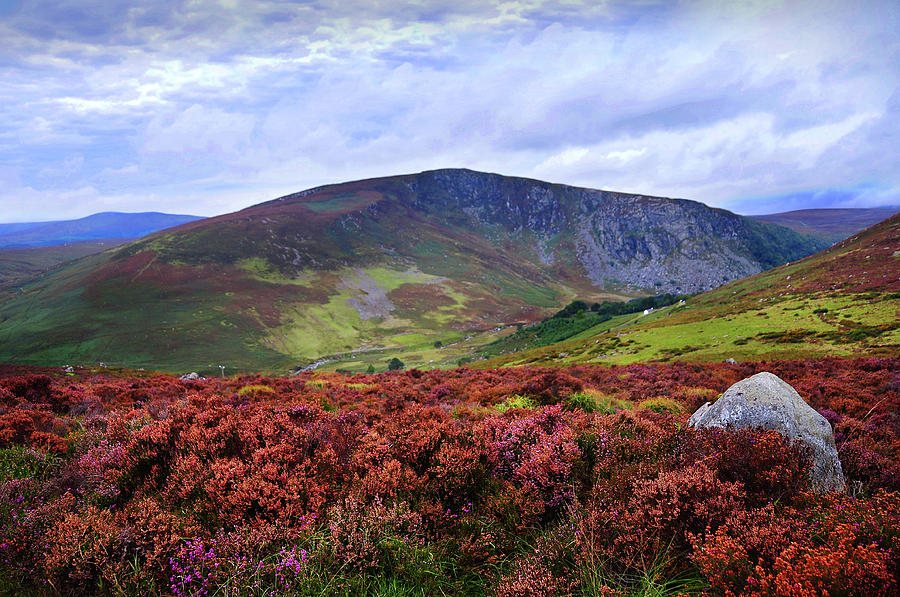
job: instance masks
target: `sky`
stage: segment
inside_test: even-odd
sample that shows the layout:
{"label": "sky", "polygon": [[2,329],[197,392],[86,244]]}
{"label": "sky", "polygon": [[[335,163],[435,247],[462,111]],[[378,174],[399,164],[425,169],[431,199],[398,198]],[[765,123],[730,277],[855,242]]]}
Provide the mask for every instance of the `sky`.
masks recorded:
{"label": "sky", "polygon": [[282,195],[322,184],[450,167],[463,167],[594,188],[692,199],[747,215],[813,207],[870,207],[900,203],[900,1],[714,1],[422,0],[415,2],[345,0],[298,2],[283,0],[236,1],[0,0],[0,222],[66,219],[103,211],[158,211],[204,215],[226,213]]}

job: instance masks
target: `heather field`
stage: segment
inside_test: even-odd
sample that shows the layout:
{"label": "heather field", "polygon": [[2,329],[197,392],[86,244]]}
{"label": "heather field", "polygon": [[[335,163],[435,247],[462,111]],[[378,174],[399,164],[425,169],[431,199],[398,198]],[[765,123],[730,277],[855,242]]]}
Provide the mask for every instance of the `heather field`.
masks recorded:
{"label": "heather field", "polygon": [[[305,373],[292,378],[247,377],[190,381],[144,372],[77,369],[73,372],[0,366],[0,593],[46,595],[680,595],[897,595],[900,559],[900,358],[826,359],[729,364],[672,363],[480,370],[418,371],[349,376]],[[686,425],[689,413],[739,380],[764,369],[782,377],[832,423],[849,488],[845,495],[809,492],[806,456],[776,433],[696,431]]]}

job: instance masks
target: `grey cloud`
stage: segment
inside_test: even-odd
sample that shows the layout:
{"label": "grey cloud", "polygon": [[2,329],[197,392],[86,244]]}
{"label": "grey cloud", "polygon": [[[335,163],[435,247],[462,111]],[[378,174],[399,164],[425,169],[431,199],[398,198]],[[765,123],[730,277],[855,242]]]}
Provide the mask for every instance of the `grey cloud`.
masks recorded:
{"label": "grey cloud", "polygon": [[[0,182],[10,190],[0,201],[15,201],[14,197],[79,188],[82,198],[112,196],[142,210],[173,194],[220,212],[313,184],[436,167],[466,166],[592,186],[688,197],[716,204],[800,193],[798,201],[825,201],[826,195],[812,191],[876,182],[880,191],[865,190],[867,200],[878,201],[900,186],[897,147],[898,68],[897,11],[890,2],[869,2],[855,9],[839,3],[777,2],[743,13],[709,3],[538,3],[430,2],[417,6],[363,1],[299,3],[262,0],[229,10],[214,2],[114,3],[85,1],[61,6],[29,2],[0,25],[0,34],[8,37],[14,59],[0,63],[0,163],[16,164],[16,175],[0,170]],[[80,170],[73,170],[72,154],[84,156]]]}

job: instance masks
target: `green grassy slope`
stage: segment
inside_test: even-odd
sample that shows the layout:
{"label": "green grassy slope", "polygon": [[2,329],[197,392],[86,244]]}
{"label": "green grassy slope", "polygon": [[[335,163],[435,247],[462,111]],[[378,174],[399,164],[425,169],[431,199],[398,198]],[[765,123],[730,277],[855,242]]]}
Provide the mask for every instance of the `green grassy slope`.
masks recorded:
{"label": "green grassy slope", "polygon": [[[0,360],[30,364],[104,363],[173,371],[193,370],[214,372],[221,363],[233,370],[278,371],[324,356],[362,349],[375,351],[368,360],[381,366],[381,353],[401,350],[408,361],[424,365],[438,356],[442,365],[454,364],[467,351],[452,347],[433,355],[435,341],[456,346],[468,336],[507,320],[536,319],[552,307],[590,291],[590,287],[571,287],[535,277],[526,278],[503,266],[489,268],[490,260],[466,260],[463,252],[444,250],[440,266],[427,273],[396,259],[365,267],[346,267],[325,271],[310,270],[298,277],[285,277],[264,260],[241,260],[233,264],[167,264],[146,251],[122,259],[115,252],[89,257],[8,292],[0,307]],[[593,289],[598,299],[622,296]],[[455,280],[441,274],[457,274]]]}
{"label": "green grassy slope", "polygon": [[622,322],[618,326],[586,331],[564,342],[481,361],[483,367],[535,364],[622,363],[674,359],[695,361],[789,359],[827,356],[852,356],[900,353],[900,214],[814,256],[724,286],[687,300],[685,305],[675,305]]}

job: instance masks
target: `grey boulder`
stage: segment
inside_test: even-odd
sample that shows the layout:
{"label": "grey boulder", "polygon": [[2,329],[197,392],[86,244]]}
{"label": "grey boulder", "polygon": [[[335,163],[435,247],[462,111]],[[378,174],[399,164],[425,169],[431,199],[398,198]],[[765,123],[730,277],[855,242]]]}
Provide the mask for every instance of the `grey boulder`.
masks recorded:
{"label": "grey boulder", "polygon": [[793,387],[772,373],[762,372],[734,384],[714,403],[707,402],[690,417],[689,424],[697,428],[715,427],[735,430],[747,428],[770,430],[775,430],[792,441],[800,442],[808,446],[812,461],[810,479],[812,488],[821,492],[842,491],[846,488],[841,465],[836,449],[833,431],[828,421],[805,402]]}

